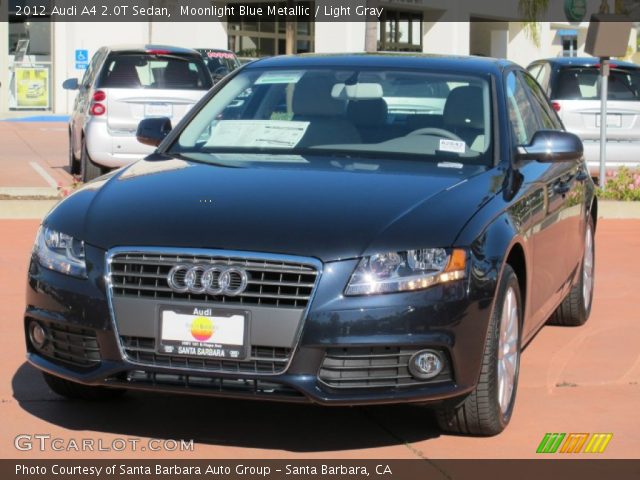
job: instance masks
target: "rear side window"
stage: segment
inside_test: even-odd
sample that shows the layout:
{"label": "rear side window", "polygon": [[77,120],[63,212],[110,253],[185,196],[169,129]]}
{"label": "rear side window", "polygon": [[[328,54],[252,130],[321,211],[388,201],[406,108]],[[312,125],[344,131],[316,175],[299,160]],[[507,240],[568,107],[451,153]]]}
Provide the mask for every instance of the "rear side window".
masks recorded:
{"label": "rear side window", "polygon": [[[600,95],[599,69],[594,67],[564,68],[558,76],[554,98],[561,100],[598,100]],[[618,69],[611,68],[608,87],[608,99],[622,101],[640,101],[640,71],[636,70]]]}
{"label": "rear side window", "polygon": [[210,88],[212,84],[210,75],[207,71],[202,58],[198,57],[171,55],[130,54],[112,54],[106,61],[99,81],[98,88],[125,88],[197,90],[205,90]]}

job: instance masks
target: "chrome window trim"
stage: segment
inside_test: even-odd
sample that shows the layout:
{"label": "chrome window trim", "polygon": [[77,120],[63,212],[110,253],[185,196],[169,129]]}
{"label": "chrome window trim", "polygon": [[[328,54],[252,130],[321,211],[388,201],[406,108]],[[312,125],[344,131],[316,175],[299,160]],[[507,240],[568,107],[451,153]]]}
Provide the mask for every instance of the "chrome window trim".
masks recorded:
{"label": "chrome window trim", "polygon": [[[132,360],[126,353],[117,325],[113,303],[113,298],[111,276],[111,264],[114,256],[121,254],[153,254],[207,256],[234,257],[262,261],[277,261],[297,263],[308,265],[316,269],[316,278],[307,304],[302,314],[291,350],[291,354],[284,369],[277,373],[257,372],[240,372],[231,374],[238,378],[259,376],[263,377],[283,375],[288,371],[298,348],[304,326],[323,272],[323,263],[316,258],[277,254],[230,250],[170,247],[148,247],[133,246],[129,247],[115,247],[106,251],[104,275],[111,326],[116,336],[116,341],[122,360],[129,364],[144,367],[152,367],[156,369],[190,372],[204,372],[224,376],[231,375],[227,372],[181,367],[168,367],[151,365]],[[223,308],[230,308],[227,304]]]}

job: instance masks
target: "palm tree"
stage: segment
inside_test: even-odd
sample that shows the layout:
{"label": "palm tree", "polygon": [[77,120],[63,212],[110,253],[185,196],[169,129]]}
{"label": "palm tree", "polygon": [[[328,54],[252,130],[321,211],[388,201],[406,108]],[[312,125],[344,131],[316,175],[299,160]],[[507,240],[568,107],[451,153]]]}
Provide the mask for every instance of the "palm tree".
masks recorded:
{"label": "palm tree", "polygon": [[[378,32],[379,22],[377,18],[371,15],[369,15],[366,21],[365,26],[365,52],[376,52],[377,50]],[[367,7],[378,7],[379,0],[367,0],[366,3]]]}

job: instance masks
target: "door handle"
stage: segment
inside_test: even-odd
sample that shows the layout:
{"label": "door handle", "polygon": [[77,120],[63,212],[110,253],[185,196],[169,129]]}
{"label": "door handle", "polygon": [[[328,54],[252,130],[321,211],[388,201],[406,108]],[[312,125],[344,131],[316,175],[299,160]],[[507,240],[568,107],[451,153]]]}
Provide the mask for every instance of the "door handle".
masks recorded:
{"label": "door handle", "polygon": [[577,181],[582,182],[586,181],[589,177],[588,173],[584,170],[582,168],[577,174],[575,178],[576,180]]}
{"label": "door handle", "polygon": [[570,182],[560,182],[556,184],[555,184],[553,188],[555,193],[559,194],[564,195],[570,191],[571,187]]}

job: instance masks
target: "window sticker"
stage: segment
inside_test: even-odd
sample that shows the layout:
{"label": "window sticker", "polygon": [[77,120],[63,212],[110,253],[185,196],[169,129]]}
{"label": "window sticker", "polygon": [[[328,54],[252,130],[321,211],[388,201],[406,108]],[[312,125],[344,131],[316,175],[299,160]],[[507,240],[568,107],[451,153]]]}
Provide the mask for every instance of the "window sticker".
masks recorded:
{"label": "window sticker", "polygon": [[461,153],[465,153],[466,145],[464,141],[459,141],[447,139],[440,139],[439,144],[439,151],[448,152]]}
{"label": "window sticker", "polygon": [[250,148],[254,147],[275,148],[292,148],[296,146],[305,134],[310,122],[300,121],[256,120],[221,120],[215,126],[205,147],[243,147]]}
{"label": "window sticker", "polygon": [[274,71],[263,73],[255,82],[256,85],[271,84],[294,84],[298,82],[305,72],[302,71]]}

